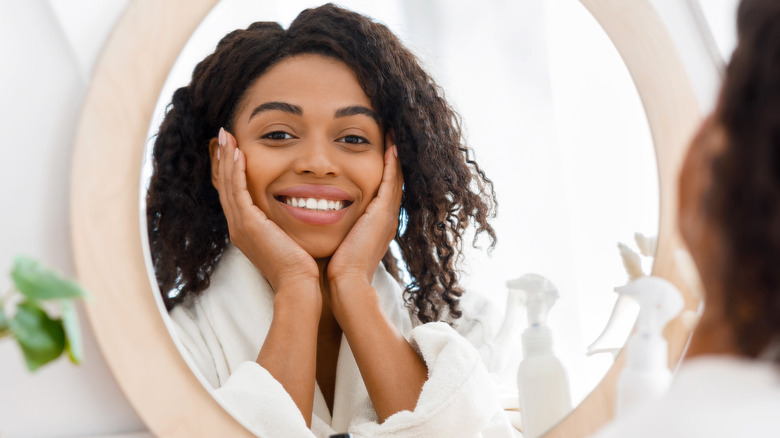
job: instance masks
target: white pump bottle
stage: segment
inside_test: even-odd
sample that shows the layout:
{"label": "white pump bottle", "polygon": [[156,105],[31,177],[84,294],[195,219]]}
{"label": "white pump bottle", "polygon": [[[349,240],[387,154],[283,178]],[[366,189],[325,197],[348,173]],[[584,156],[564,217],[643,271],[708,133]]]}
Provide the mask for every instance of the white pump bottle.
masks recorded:
{"label": "white pump bottle", "polygon": [[616,413],[618,417],[646,402],[657,398],[665,394],[671,382],[672,375],[668,367],[668,346],[662,332],[667,323],[681,312],[684,303],[680,293],[674,285],[664,279],[650,276],[638,278],[623,286],[618,287],[614,290],[623,296],[632,296],[639,302],[640,308],[635,332],[630,338],[626,346],[626,363],[618,379],[616,398]]}
{"label": "white pump bottle", "polygon": [[506,282],[510,292],[518,293],[527,311],[529,327],[522,333],[523,358],[518,370],[518,384],[524,436],[534,438],[542,435],[571,411],[571,399],[568,379],[564,367],[552,350],[552,333],[546,322],[548,312],[559,296],[557,289],[547,278],[536,274],[527,274],[517,279]]}

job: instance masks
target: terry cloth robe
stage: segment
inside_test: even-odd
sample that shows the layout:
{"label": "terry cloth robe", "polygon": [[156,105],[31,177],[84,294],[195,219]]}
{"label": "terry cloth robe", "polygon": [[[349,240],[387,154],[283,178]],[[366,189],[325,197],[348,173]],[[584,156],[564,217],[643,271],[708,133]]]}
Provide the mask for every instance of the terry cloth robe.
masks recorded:
{"label": "terry cloth robe", "polygon": [[256,435],[263,437],[328,437],[332,434],[350,432],[355,437],[508,437],[522,436],[512,426],[500,404],[493,381],[474,347],[445,323],[428,323],[414,327],[408,310],[403,304],[400,287],[381,265],[376,270],[372,284],[379,296],[383,310],[427,364],[428,376],[414,411],[400,411],[380,424],[346,338],[342,337],[337,365],[334,401],[332,416],[318,385],[315,389],[311,429],[307,428],[304,418],[281,384],[255,361],[269,329],[272,317],[274,292],[267,282],[240,250],[230,245],[212,274],[210,287],[192,302],[176,307],[169,313],[190,364],[213,389],[213,395],[235,418]]}
{"label": "terry cloth robe", "polygon": [[780,366],[767,359],[752,359],[722,355],[706,355],[684,360],[677,371],[668,393],[662,397],[631,410],[595,434],[591,438],[655,438],[659,437],[680,438],[726,438],[736,437],[767,438],[780,436]]}

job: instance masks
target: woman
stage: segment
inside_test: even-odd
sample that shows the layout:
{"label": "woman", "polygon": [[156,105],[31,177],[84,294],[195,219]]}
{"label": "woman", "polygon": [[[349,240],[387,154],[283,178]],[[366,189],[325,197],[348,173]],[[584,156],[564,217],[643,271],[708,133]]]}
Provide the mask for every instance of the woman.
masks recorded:
{"label": "woman", "polygon": [[775,0],[743,0],[739,7],[737,21],[739,42],[730,62],[717,109],[703,124],[691,145],[680,176],[679,226],[683,237],[698,268],[705,292],[705,307],[682,364],[669,393],[659,401],[636,411],[608,427],[598,437],[644,436],[687,437],[777,436],[780,425],[777,414],[780,409],[780,381],[778,371],[780,336],[780,3]]}
{"label": "woman", "polygon": [[[260,436],[323,436],[346,431],[365,436],[510,436],[514,433],[497,401],[490,378],[474,349],[446,324],[462,317],[456,267],[465,231],[470,223],[496,241],[488,220],[496,203],[491,184],[465,148],[457,117],[415,58],[387,28],[353,12],[327,5],[302,12],[286,31],[275,23],[257,23],[225,36],[215,51],[195,68],[191,84],[176,91],[155,143],[154,171],[147,198],[149,231],[155,269],[164,299],[190,358],[227,407]],[[388,249],[395,239],[412,282],[401,293],[397,260]]]}

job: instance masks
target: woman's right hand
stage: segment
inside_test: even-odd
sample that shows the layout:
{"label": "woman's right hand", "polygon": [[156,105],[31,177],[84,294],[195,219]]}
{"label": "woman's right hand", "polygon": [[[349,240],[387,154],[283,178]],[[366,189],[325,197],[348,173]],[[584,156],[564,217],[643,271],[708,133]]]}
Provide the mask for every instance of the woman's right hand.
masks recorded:
{"label": "woman's right hand", "polygon": [[245,156],[238,148],[234,137],[221,128],[218,140],[217,152],[212,155],[217,159],[216,185],[228,225],[231,242],[243,252],[269,282],[275,293],[273,319],[256,360],[258,364],[269,372],[287,391],[304,417],[308,428],[311,424],[315,382],[318,323],[322,307],[318,267],[314,259],[261,211],[254,203],[247,188]]}
{"label": "woman's right hand", "polygon": [[276,293],[288,286],[315,283],[319,289],[319,271],[315,260],[255,205],[247,188],[245,155],[238,149],[235,138],[221,127],[218,139],[218,147],[215,155],[218,161],[216,184],[220,200],[228,225],[230,241],[244,253],[269,282]]}

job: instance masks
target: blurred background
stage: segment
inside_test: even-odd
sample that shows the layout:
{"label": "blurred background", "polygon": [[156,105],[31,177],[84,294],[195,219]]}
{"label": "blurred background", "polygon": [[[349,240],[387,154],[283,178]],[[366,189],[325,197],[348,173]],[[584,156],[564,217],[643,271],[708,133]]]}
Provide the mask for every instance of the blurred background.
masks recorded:
{"label": "blurred background", "polygon": [[[652,235],[657,227],[657,182],[649,132],[637,94],[614,48],[587,11],[575,0],[493,0],[480,3],[400,0],[393,2],[346,2],[342,4],[386,22],[423,61],[462,117],[476,157],[496,184],[500,207],[496,224],[500,241],[491,260],[476,252],[470,255],[465,284],[501,306],[505,297],[504,281],[533,271],[551,278],[561,291],[562,298],[549,323],[560,333],[562,356],[587,346],[602,329],[615,298],[610,289],[626,280],[615,247],[618,240],[630,243],[634,231]],[[4,65],[0,71],[0,132],[6,133],[1,175],[0,271],[7,273],[16,254],[28,254],[74,278],[75,272],[70,241],[69,196],[73,142],[81,106],[101,50],[129,0],[0,0],[0,55]],[[0,343],[0,433],[1,437],[146,436],[145,428],[123,396],[101,356],[81,308],[86,362],[77,368],[63,358],[31,375],[26,369],[18,346],[7,340]],[[737,0],[650,0],[670,32],[683,59],[703,111],[711,110],[719,81],[718,67],[729,57],[735,43],[734,16]],[[196,33],[169,77],[150,125],[151,137],[174,88],[185,85],[194,63],[210,52],[222,34],[260,19],[287,23],[303,8],[317,3],[230,0],[219,4]],[[572,377],[574,401],[583,398],[591,386]],[[589,307],[591,290],[604,298],[606,305]],[[0,294],[11,288],[10,277],[1,275]],[[591,374],[598,376],[609,362],[594,364]],[[612,260],[607,269],[597,256]]]}

